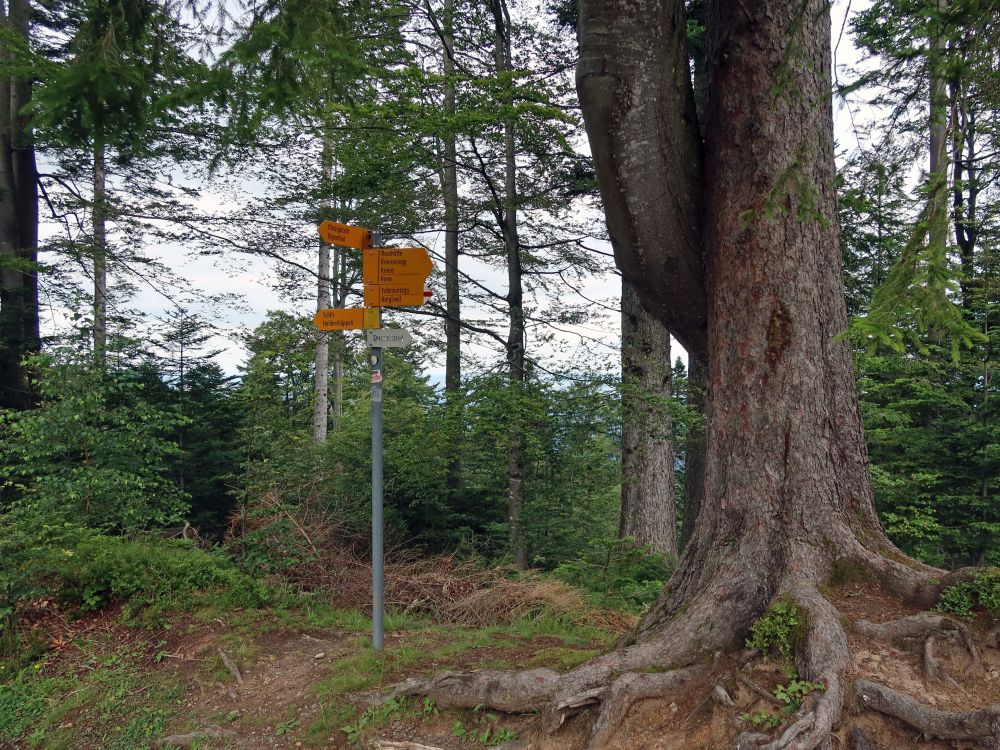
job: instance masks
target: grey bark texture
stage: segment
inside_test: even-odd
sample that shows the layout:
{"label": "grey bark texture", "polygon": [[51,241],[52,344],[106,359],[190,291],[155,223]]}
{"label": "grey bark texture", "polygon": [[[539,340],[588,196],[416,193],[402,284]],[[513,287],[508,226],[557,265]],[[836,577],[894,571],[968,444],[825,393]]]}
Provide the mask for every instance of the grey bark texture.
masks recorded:
{"label": "grey bark texture", "polygon": [[689,425],[685,448],[683,513],[679,546],[681,550],[692,537],[704,494],[706,440],[705,435],[707,396],[707,365],[697,358],[689,355],[688,364],[688,405],[697,420]]}
{"label": "grey bark texture", "polygon": [[[518,201],[516,179],[517,173],[514,124],[508,117],[503,124],[504,186],[501,229],[507,258],[509,327],[506,346],[509,384],[515,401],[520,400],[525,378],[525,328],[522,273],[517,213]],[[525,498],[524,476],[525,470],[525,450],[522,430],[516,419],[512,419],[507,443],[508,487],[508,504],[511,548],[514,566],[525,569],[528,560],[521,517]],[[494,20],[495,40],[494,55],[497,74],[501,76],[511,70],[510,18],[505,0],[490,0],[489,4]],[[513,92],[505,94],[507,109],[513,109]]]}
{"label": "grey bark texture", "polygon": [[[318,331],[315,360],[314,390],[313,437],[316,442],[324,442],[328,432],[329,418],[330,332]],[[319,246],[317,292],[317,310],[329,309],[331,305],[330,285],[331,263],[331,246],[321,240]]]}
{"label": "grey bark texture", "polygon": [[[446,482],[449,494],[453,500],[462,490],[461,438],[462,410],[463,403],[461,375],[461,315],[459,273],[459,204],[456,135],[449,125],[442,137],[442,157],[441,179],[444,208],[446,317],[445,322],[446,353],[445,370],[445,396],[449,404],[453,423]],[[445,79],[443,95],[445,117],[454,118],[456,111],[456,89],[452,77],[455,71],[454,50],[454,23],[455,17],[454,0],[444,0],[442,19],[442,62]]]}
{"label": "grey bark texture", "polygon": [[706,292],[701,250],[702,151],[685,43],[686,27],[683,3],[655,0],[627,2],[580,0],[580,57],[577,69],[577,86],[599,181],[608,229],[618,268],[636,288],[646,308],[655,314],[688,351],[703,357],[707,344]]}
{"label": "grey bark texture", "polygon": [[[28,371],[22,361],[25,355],[40,351],[37,267],[38,235],[38,183],[33,134],[25,109],[31,99],[32,83],[30,78],[0,77],[0,408],[27,409],[35,402]],[[12,35],[27,39],[31,8],[28,0],[11,0],[0,12],[0,24]],[[0,39],[0,57],[7,58],[12,54]]]}
{"label": "grey bark texture", "polygon": [[929,152],[928,241],[932,247],[944,247],[948,241],[947,181],[948,164],[947,131],[950,108],[947,93],[945,74],[945,63],[946,43],[943,35],[943,18],[948,6],[947,0],[936,0],[937,10],[942,18],[935,27],[936,31],[928,41],[932,50],[928,58],[929,103]]}
{"label": "grey bark texture", "polygon": [[622,287],[622,483],[619,537],[632,537],[636,543],[674,558],[677,554],[672,423],[668,402],[671,396],[670,335],[661,322],[646,311],[632,285],[623,278]]}
{"label": "grey bark texture", "polygon": [[106,366],[107,344],[107,315],[108,297],[107,274],[107,235],[106,226],[108,199],[106,181],[105,149],[103,143],[98,138],[94,145],[93,156],[93,200],[92,217],[93,239],[93,346],[95,367],[103,371]]}
{"label": "grey bark texture", "polygon": [[[329,423],[330,332],[318,331],[314,367],[314,388],[313,437],[316,442],[324,442],[327,436]],[[331,246],[320,239],[318,250],[317,281],[317,311],[331,308]],[[333,147],[329,132],[324,132],[321,155],[321,185],[327,187],[332,176],[333,164]],[[336,269],[336,262],[332,268]]]}

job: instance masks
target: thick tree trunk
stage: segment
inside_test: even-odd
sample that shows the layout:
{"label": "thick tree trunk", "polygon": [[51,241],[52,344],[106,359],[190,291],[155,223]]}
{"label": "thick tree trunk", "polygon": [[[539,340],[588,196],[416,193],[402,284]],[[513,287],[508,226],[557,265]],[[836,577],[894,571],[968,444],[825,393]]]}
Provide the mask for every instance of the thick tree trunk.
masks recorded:
{"label": "thick tree trunk", "polygon": [[[461,377],[461,316],[458,266],[459,260],[459,205],[456,136],[450,124],[442,136],[443,152],[441,179],[444,208],[446,316],[445,323],[446,350],[445,373],[445,395],[452,424],[446,484],[450,498],[454,501],[462,491],[461,434],[463,400]],[[454,54],[454,0],[444,0],[442,22],[443,72],[445,77],[443,101],[445,117],[451,119],[456,115],[456,92],[453,77],[455,69]]]}
{"label": "thick tree trunk", "polygon": [[[0,80],[0,408],[27,409],[34,403],[28,370],[23,364],[24,356],[40,351],[37,263],[38,231],[37,187],[38,180],[32,130],[25,108],[30,102],[32,85],[29,78],[5,77]],[[12,0],[6,8],[0,8],[0,25],[10,33],[27,39],[31,5],[25,0]],[[11,55],[0,39],[0,57],[7,58]]]}
{"label": "thick tree trunk", "polygon": [[[521,261],[517,217],[516,158],[514,124],[508,117],[503,123],[504,187],[502,211],[502,230],[507,258],[509,326],[506,349],[510,390],[515,401],[521,398],[525,377],[525,328]],[[508,502],[511,548],[514,566],[521,568],[527,567],[527,557],[521,517],[525,498],[524,476],[525,470],[525,449],[521,427],[514,418],[508,433],[507,461],[508,465]],[[495,26],[495,64],[498,76],[504,76],[511,68],[510,20],[505,0],[489,0]],[[513,108],[513,91],[505,93],[505,104],[509,110]]]}
{"label": "thick tree trunk", "polygon": [[106,368],[107,344],[107,306],[108,298],[107,275],[107,234],[106,229],[107,203],[105,149],[102,141],[98,138],[94,143],[93,164],[93,208],[92,215],[93,237],[93,345],[95,366],[102,371]]}
{"label": "thick tree trunk", "polygon": [[[842,616],[821,592],[837,562],[875,574],[885,587],[911,602],[927,607],[958,578],[906,558],[887,541],[875,514],[849,345],[837,338],[847,324],[835,206],[831,99],[829,4],[822,0],[710,0],[707,6],[709,90],[704,191],[709,377],[705,494],[692,537],[661,597],[621,647],[562,674],[546,671],[449,675],[405,687],[406,692],[521,711],[546,706],[556,715],[600,703],[589,747],[605,747],[634,699],[654,694],[686,673],[685,665],[709,663],[718,652],[741,652],[751,625],[778,596],[804,609],[804,632],[794,655],[800,677],[823,684],[823,691],[769,748],[828,749],[844,704],[850,653]],[[638,182],[620,166],[661,161],[686,114],[680,102],[656,112],[644,139],[607,139],[607,127],[622,123],[629,105],[658,99],[643,87],[651,72],[671,69],[649,64],[650,35],[684,26],[682,0],[586,0],[581,10],[580,87],[604,196],[621,194],[637,215],[625,217],[635,226],[656,226],[640,212],[675,214],[678,202],[670,183]],[[685,302],[666,295],[657,308],[663,323],[680,321]],[[643,252],[637,244],[620,243],[615,250],[633,265]],[[759,735],[740,738],[739,747],[756,746]],[[683,252],[664,234],[660,245]],[[668,76],[661,100],[672,97]],[[622,96],[595,96],[594,88]],[[651,674],[650,667],[678,670]]]}
{"label": "thick tree trunk", "polygon": [[[704,607],[704,640],[728,649],[739,644],[746,626],[778,592],[822,584],[834,559],[888,547],[875,513],[848,344],[834,340],[847,326],[835,212],[828,12],[820,0],[805,3],[765,0],[749,12],[736,0],[717,0],[708,5],[710,82],[706,136],[706,258],[709,307],[710,389],[704,498],[693,536],[665,596],[643,622],[638,639],[653,638],[682,606]],[[725,598],[726,623],[709,613]]]}
{"label": "thick tree trunk", "polygon": [[577,70],[577,86],[599,181],[607,224],[618,267],[639,293],[646,308],[660,320],[688,351],[704,357],[708,343],[701,233],[702,150],[686,47],[686,26],[683,3],[658,0],[623,2],[580,0],[580,58]]}
{"label": "thick tree trunk", "polygon": [[620,538],[631,537],[638,544],[672,557],[677,554],[674,500],[674,454],[671,436],[672,426],[668,403],[671,393],[670,335],[659,320],[651,316],[643,307],[633,287],[623,278],[622,287],[622,484],[619,534]]}

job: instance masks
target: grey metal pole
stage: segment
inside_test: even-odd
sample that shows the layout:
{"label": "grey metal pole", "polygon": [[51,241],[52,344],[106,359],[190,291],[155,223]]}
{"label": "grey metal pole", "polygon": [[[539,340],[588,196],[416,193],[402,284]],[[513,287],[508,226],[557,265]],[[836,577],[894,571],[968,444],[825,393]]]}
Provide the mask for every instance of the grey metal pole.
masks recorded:
{"label": "grey metal pole", "polygon": [[[383,351],[381,347],[373,347],[371,359],[372,369],[371,413],[372,421],[372,550],[373,650],[377,652],[384,648],[384,562],[383,539],[383,430],[382,389]],[[382,247],[381,232],[373,232],[372,239],[373,247]],[[379,324],[381,324],[381,313],[379,309]]]}
{"label": "grey metal pole", "polygon": [[384,571],[383,548],[383,446],[382,369],[383,351],[381,347],[374,347],[371,356],[372,372],[371,414],[372,418],[372,529],[373,621],[373,650],[378,651],[382,650],[384,643]]}

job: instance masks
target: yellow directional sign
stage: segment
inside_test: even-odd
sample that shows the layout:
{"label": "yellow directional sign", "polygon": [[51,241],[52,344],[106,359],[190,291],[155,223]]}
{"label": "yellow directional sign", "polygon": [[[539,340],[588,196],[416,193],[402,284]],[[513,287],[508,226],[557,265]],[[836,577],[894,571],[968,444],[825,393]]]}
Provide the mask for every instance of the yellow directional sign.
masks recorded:
{"label": "yellow directional sign", "polygon": [[396,282],[408,283],[410,279],[404,279],[399,277],[418,277],[425,280],[432,270],[431,258],[425,248],[375,248],[365,250],[363,258],[363,276],[365,285],[392,284]]}
{"label": "yellow directional sign", "polygon": [[321,239],[329,244],[359,249],[365,249],[371,246],[371,232],[365,228],[346,225],[331,221],[323,221],[318,228]]}
{"label": "yellow directional sign", "polygon": [[373,285],[364,285],[364,300],[366,306],[385,307],[419,306],[424,304],[426,297],[424,290],[424,279],[420,277],[402,277],[396,282],[391,284]]}
{"label": "yellow directional sign", "polygon": [[326,309],[318,311],[314,317],[314,323],[317,329],[324,331],[374,329],[380,328],[378,310],[373,307],[341,309]]}

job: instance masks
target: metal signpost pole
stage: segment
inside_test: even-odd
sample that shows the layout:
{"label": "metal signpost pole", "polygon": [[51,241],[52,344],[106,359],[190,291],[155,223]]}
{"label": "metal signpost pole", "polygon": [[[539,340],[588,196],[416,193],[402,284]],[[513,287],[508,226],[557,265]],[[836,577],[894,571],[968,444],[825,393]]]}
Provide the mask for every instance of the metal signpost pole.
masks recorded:
{"label": "metal signpost pole", "polygon": [[[383,350],[381,346],[372,348],[371,360],[372,368],[371,416],[372,420],[372,543],[373,651],[382,651],[384,644],[384,570],[383,547],[383,412],[382,408]],[[381,235],[373,232],[373,242],[376,247],[381,246]]]}
{"label": "metal signpost pole", "polygon": [[368,330],[368,343],[371,348],[372,490],[372,553],[373,651],[381,651],[384,646],[384,553],[383,528],[383,348],[399,348],[411,345],[413,337],[402,329],[381,330],[381,307],[421,306],[432,293],[426,290],[426,280],[433,267],[426,248],[383,248],[381,233],[327,220],[318,225],[319,235],[325,243],[362,250],[362,272],[364,288],[364,308],[320,309],[314,317],[314,323],[319,331],[346,330]]}
{"label": "metal signpost pole", "polygon": [[378,651],[382,650],[384,641],[384,599],[383,590],[384,582],[383,539],[383,444],[382,371],[383,349],[375,346],[372,350],[372,381],[371,404],[372,428],[372,544],[373,598],[373,650]]}

